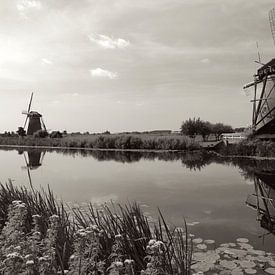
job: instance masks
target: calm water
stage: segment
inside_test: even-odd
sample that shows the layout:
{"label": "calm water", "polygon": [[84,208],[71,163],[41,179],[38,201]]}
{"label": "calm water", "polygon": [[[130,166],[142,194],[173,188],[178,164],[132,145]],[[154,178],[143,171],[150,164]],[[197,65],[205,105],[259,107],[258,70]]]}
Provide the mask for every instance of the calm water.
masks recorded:
{"label": "calm water", "polygon": [[88,202],[101,203],[112,200],[116,202],[137,201],[142,205],[144,211],[150,216],[154,217],[156,213],[156,208],[160,207],[168,220],[177,226],[181,226],[183,217],[191,224],[189,228],[194,235],[209,239],[215,239],[218,243],[233,242],[239,237],[246,237],[256,248],[275,252],[274,235],[264,228],[265,217],[273,216],[274,223],[274,209],[269,204],[267,212],[262,201],[263,194],[259,197],[259,202],[264,212],[258,214],[262,221],[257,220],[257,211],[248,206],[246,202],[256,206],[255,186],[254,182],[259,181],[260,188],[256,186],[258,191],[266,192],[263,196],[275,197],[274,190],[270,186],[275,183],[275,178],[271,168],[275,166],[273,162],[241,160],[226,161],[209,156],[190,154],[186,155],[149,153],[86,152],[78,153],[49,151],[42,153],[38,151],[22,152],[15,150],[0,150],[0,165],[1,169],[0,178],[1,182],[6,182],[9,178],[13,180],[14,184],[29,186],[28,169],[25,167],[29,166],[32,182],[36,188],[45,187],[49,184],[57,196],[68,202],[80,204]]}

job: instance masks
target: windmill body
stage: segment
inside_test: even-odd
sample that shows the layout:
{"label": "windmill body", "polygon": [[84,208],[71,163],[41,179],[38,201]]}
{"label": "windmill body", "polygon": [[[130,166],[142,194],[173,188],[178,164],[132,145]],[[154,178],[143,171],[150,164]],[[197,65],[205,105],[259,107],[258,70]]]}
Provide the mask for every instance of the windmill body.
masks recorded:
{"label": "windmill body", "polygon": [[[244,89],[251,87],[254,87],[253,109],[252,118],[252,129],[255,135],[261,138],[275,138],[275,58],[264,65],[261,61],[259,53],[259,61],[255,61],[263,66],[258,69],[258,70],[254,76],[254,81],[244,86]],[[269,18],[272,36],[275,44],[275,8],[269,12]]]}
{"label": "windmill body", "polygon": [[36,132],[40,130],[42,130],[41,119],[42,115],[37,112],[32,111],[28,116],[29,120],[29,122],[27,130],[27,135],[32,135]]}
{"label": "windmill body", "polygon": [[33,96],[33,94],[32,92],[28,108],[28,111],[23,111],[22,114],[26,115],[26,118],[23,129],[24,127],[24,130],[27,124],[27,121],[29,121],[27,131],[27,135],[32,135],[36,132],[42,130],[43,130],[47,131],[41,114],[36,111],[30,111],[31,107],[32,100]]}

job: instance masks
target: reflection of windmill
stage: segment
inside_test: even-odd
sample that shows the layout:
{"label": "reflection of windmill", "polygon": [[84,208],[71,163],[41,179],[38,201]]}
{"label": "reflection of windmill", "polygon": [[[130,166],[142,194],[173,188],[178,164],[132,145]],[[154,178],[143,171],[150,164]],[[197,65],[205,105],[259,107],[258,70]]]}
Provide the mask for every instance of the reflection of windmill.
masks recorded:
{"label": "reflection of windmill", "polygon": [[[260,59],[260,54],[259,57],[259,61],[255,61],[262,65],[254,76],[254,81],[244,86],[244,89],[254,86],[254,90],[253,107],[252,124],[253,132],[263,138],[268,137],[274,137],[272,136],[267,136],[271,134],[274,135],[275,133],[275,59],[273,59],[267,63],[263,64]],[[269,13],[269,18],[271,29],[272,36],[275,44],[275,9],[272,9]],[[261,89],[257,88],[261,84]],[[257,95],[258,89],[260,94]]]}
{"label": "reflection of windmill", "polygon": [[260,222],[261,226],[267,230],[271,233],[275,234],[275,171],[270,172],[266,172],[260,173],[256,173],[254,180],[255,190],[255,194],[250,195],[247,199],[246,204],[257,211],[257,218]]}
{"label": "reflection of windmill", "polygon": [[44,157],[46,152],[44,150],[43,152],[35,150],[32,150],[27,152],[27,157],[24,151],[24,153],[23,153],[26,166],[23,166],[22,169],[27,169],[28,176],[31,187],[32,187],[32,182],[31,175],[30,171],[38,168],[42,165]]}
{"label": "reflection of windmill", "polygon": [[23,128],[25,129],[27,122],[28,118],[29,120],[29,122],[27,130],[27,135],[32,135],[36,132],[43,129],[44,130],[46,131],[46,127],[45,125],[41,114],[35,111],[30,111],[33,97],[33,93],[32,92],[31,96],[27,111],[23,111],[22,114],[26,115],[26,119]]}

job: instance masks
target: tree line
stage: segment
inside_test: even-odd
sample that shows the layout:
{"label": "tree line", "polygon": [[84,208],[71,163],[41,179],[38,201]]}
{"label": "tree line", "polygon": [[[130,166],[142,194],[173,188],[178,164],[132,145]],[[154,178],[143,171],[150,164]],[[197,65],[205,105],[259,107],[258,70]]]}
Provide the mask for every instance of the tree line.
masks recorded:
{"label": "tree line", "polygon": [[219,140],[222,133],[230,133],[234,132],[234,130],[231,125],[226,125],[222,123],[211,123],[208,121],[204,121],[199,118],[188,118],[190,119],[184,121],[181,126],[181,133],[188,136],[193,138],[197,136],[197,135],[201,135],[204,141],[208,140],[208,138],[211,134],[214,135],[216,140]]}

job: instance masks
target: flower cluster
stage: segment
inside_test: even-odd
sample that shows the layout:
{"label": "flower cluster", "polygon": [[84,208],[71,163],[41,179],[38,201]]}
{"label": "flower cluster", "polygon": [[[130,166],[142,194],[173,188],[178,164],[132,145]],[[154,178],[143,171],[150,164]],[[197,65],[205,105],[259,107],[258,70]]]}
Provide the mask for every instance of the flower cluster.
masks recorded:
{"label": "flower cluster", "polygon": [[164,268],[163,268],[165,261],[165,246],[163,242],[162,241],[158,241],[154,239],[151,239],[148,243],[147,247],[146,248],[147,255],[146,260],[148,261],[147,266],[147,268],[140,273],[143,275],[164,274],[166,274]]}

